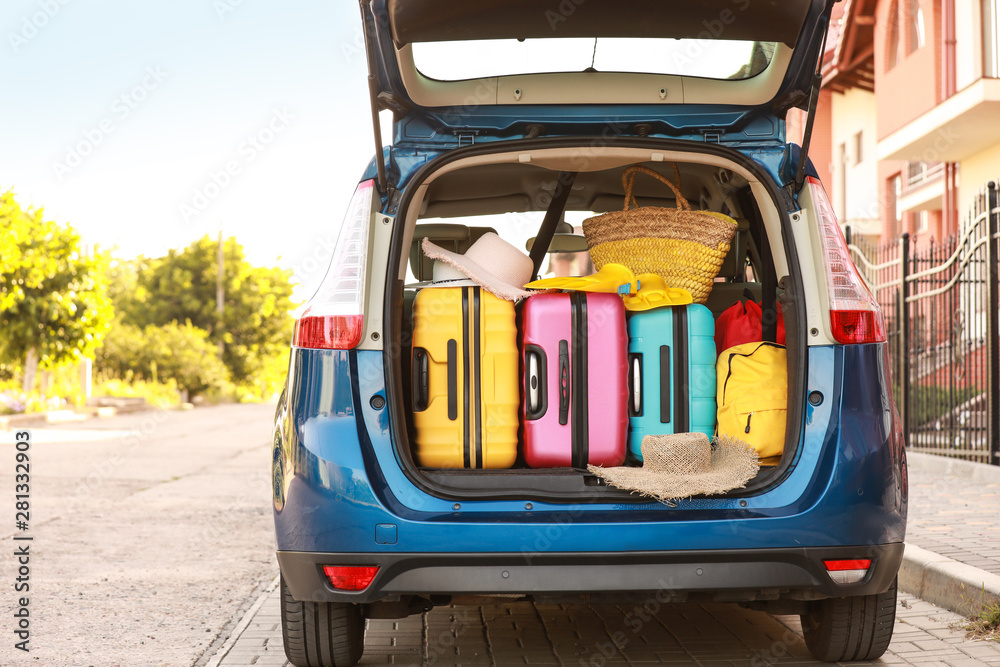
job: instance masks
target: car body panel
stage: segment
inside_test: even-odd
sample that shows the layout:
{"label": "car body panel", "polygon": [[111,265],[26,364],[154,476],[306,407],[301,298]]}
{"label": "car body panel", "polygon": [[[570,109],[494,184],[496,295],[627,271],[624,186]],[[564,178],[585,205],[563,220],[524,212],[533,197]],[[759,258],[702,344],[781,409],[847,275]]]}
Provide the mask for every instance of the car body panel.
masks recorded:
{"label": "car body panel", "polygon": [[[427,147],[393,145],[384,149],[383,154],[390,186],[397,191],[404,190],[421,169],[441,158],[457,156],[459,146],[453,136],[451,145],[435,145]],[[735,148],[740,156],[751,160],[780,188],[791,182],[801,153],[797,144],[748,142],[738,146],[725,148]],[[656,136],[644,139],[615,135],[612,131],[602,134],[599,130],[596,134],[566,140],[576,142],[596,150],[609,146],[659,148],[678,147],[684,144],[665,136]],[[504,151],[523,151],[528,154],[548,145],[538,140],[504,140],[487,137],[464,148],[486,145]],[[705,140],[704,136],[700,136],[688,150],[711,150],[719,146],[718,142]],[[376,178],[377,169],[376,161],[372,159],[361,175],[360,181]],[[383,210],[388,216],[396,213],[396,202],[390,201],[389,193],[382,193]],[[807,158],[806,175],[816,175],[816,171]],[[798,210],[793,199],[789,198],[790,210]]]}
{"label": "car body panel", "polygon": [[[633,592],[644,597],[656,590],[661,602],[682,602],[691,594],[718,601],[774,600],[780,595],[793,600],[813,600],[827,596],[864,595],[886,591],[895,576],[902,559],[904,544],[898,542],[889,544],[791,548],[727,549],[704,551],[603,552],[576,553],[542,552],[515,554],[493,553],[460,554],[402,553],[358,554],[278,551],[278,559],[288,585],[296,599],[364,603],[400,596],[443,595],[531,595],[534,600],[579,599],[581,581],[587,583],[586,598],[620,599]],[[378,566],[378,572],[369,586],[360,592],[335,590],[321,574],[323,565],[328,564]],[[823,561],[859,558],[863,557],[873,561],[864,579],[856,584],[837,584],[827,575]]]}
{"label": "car body panel", "polygon": [[[902,542],[905,528],[906,494],[902,444],[889,389],[885,344],[809,348],[809,390],[830,398],[807,406],[801,446],[785,479],[766,492],[747,498],[702,498],[679,502],[676,507],[650,502],[608,504],[531,502],[531,510],[520,500],[455,501],[429,495],[407,478],[398,461],[388,410],[372,408],[372,397],[385,396],[383,354],[372,351],[351,352],[293,349],[284,416],[276,433],[274,464],[281,467],[282,488],[274,500],[278,550],[287,551],[356,552],[520,552],[540,549],[567,552],[606,551],[608,535],[615,535],[617,550],[766,548]],[[395,544],[374,544],[377,524],[396,524],[398,537]],[[845,378],[850,378],[850,391],[844,391]]]}

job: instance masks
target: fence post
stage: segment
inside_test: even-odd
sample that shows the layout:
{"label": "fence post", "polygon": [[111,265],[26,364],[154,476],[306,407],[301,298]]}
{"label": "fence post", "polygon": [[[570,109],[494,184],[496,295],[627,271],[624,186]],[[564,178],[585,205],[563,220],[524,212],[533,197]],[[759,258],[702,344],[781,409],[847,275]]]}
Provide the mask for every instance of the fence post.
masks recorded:
{"label": "fence post", "polygon": [[901,249],[900,254],[900,284],[898,305],[899,309],[898,317],[900,336],[898,348],[899,360],[899,405],[905,446],[910,446],[910,425],[909,421],[910,387],[910,340],[911,336],[910,309],[907,299],[909,295],[909,284],[907,279],[910,272],[910,236],[905,231],[900,238]]}
{"label": "fence post", "polygon": [[988,240],[987,244],[988,310],[986,336],[989,368],[986,400],[987,406],[987,435],[991,451],[990,463],[1000,466],[1000,409],[996,403],[1000,394],[1000,343],[997,338],[1000,333],[1000,263],[1000,240],[996,239],[1000,226],[1000,212],[998,212],[998,195],[996,183],[992,181],[988,183],[987,198],[987,226]]}

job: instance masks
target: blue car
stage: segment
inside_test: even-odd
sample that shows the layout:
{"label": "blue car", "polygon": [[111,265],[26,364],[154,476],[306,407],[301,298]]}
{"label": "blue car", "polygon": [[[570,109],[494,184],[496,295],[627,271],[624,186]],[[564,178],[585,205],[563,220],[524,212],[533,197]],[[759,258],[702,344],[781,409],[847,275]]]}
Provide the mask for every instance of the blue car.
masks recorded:
{"label": "blue car", "polygon": [[[366,619],[400,618],[442,605],[509,601],[727,601],[774,613],[801,614],[807,646],[818,659],[838,661],[875,660],[891,641],[907,509],[907,481],[903,435],[893,398],[885,323],[872,295],[852,263],[832,206],[808,158],[808,133],[818,96],[818,68],[832,0],[654,2],[479,0],[361,0],[377,153],[356,186],[327,275],[295,325],[286,388],[278,404],[273,435],[273,500],[285,651],[293,665],[354,665],[363,655]],[[738,490],[661,502],[611,485],[584,467],[530,469],[522,460],[505,469],[429,468],[415,454],[412,312],[415,295],[432,280],[432,261],[420,252],[423,239],[462,254],[488,230],[554,268],[566,264],[586,275],[587,244],[577,227],[587,217],[623,208],[622,170],[638,163],[675,179],[693,208],[730,215],[739,226],[705,304],[716,317],[748,295],[767,307],[768,297],[780,304],[787,361],[786,429],[781,453]],[[675,207],[676,196],[651,179],[636,182],[634,196],[642,206]],[[803,147],[786,142],[785,117],[795,107],[809,112]],[[378,111],[392,111],[392,146],[382,148]]]}

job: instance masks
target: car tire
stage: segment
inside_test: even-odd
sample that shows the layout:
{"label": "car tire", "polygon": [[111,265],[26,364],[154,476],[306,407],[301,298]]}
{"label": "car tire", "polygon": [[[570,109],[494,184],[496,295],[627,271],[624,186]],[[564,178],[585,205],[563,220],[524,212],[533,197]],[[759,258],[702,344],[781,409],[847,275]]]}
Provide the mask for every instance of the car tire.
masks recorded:
{"label": "car tire", "polygon": [[829,662],[852,661],[868,661],[878,659],[887,649],[891,640],[895,618],[897,587],[895,578],[889,590],[881,594],[826,599],[814,603],[808,613],[801,615],[804,638],[810,653],[818,660]]}
{"label": "car tire", "polygon": [[349,667],[355,665],[362,658],[366,623],[359,605],[344,603],[300,602],[293,598],[282,576],[280,584],[282,636],[286,658],[296,667]]}

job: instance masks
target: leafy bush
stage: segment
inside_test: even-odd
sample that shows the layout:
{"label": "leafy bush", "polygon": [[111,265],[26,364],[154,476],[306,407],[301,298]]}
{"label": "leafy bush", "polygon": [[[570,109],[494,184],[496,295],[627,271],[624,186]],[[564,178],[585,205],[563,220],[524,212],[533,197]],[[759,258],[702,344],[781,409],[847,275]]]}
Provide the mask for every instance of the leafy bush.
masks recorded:
{"label": "leafy bush", "polygon": [[67,407],[67,400],[58,396],[46,396],[36,391],[27,392],[11,389],[0,391],[0,415],[6,415],[55,410],[59,410]]}
{"label": "leafy bush", "polygon": [[96,382],[93,390],[94,396],[107,396],[133,398],[143,398],[150,405],[156,408],[163,409],[174,408],[180,404],[180,396],[176,382],[172,379],[165,382],[155,382],[136,379],[129,381],[118,379],[109,379]]}
{"label": "leafy bush", "polygon": [[173,322],[160,326],[149,325],[143,328],[117,321],[106,336],[103,345],[97,352],[95,367],[101,378],[123,380],[127,382],[138,380],[155,383],[159,381],[173,381],[177,388],[195,395],[225,388],[229,383],[227,369],[219,358],[217,347],[208,340],[209,333],[186,322],[182,324]]}
{"label": "leafy bush", "polygon": [[[917,384],[908,386],[909,396],[910,423],[917,426],[927,424],[946,417],[955,409],[969,401],[981,392],[971,387],[955,387],[950,394],[947,386]],[[897,384],[893,389],[897,407],[900,403],[900,390]]]}

